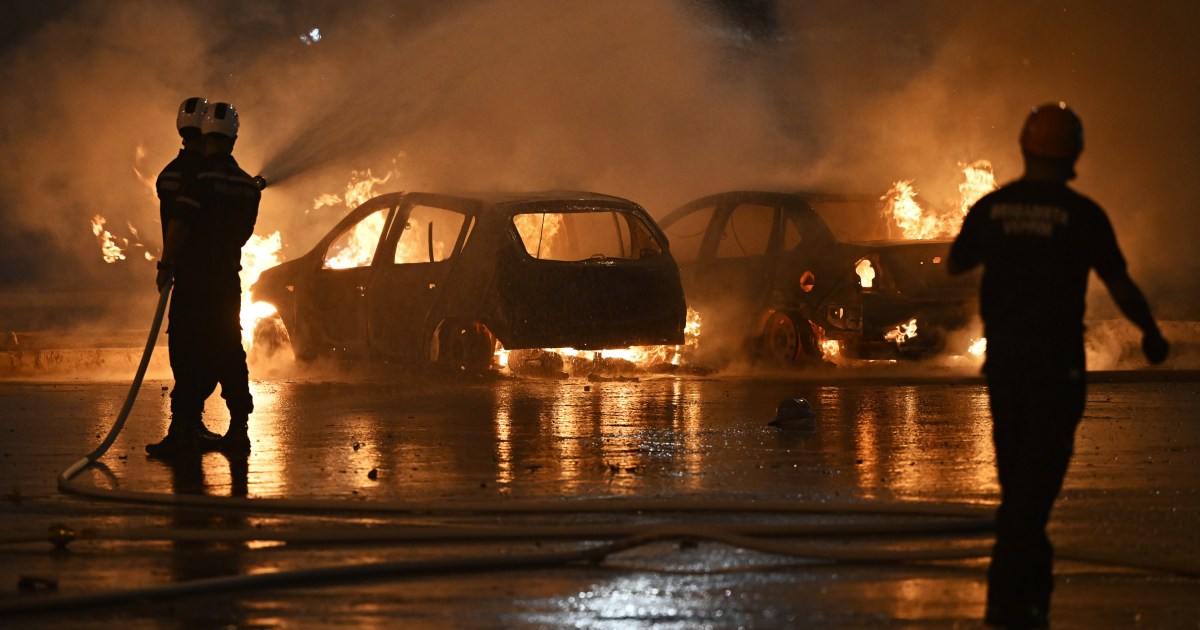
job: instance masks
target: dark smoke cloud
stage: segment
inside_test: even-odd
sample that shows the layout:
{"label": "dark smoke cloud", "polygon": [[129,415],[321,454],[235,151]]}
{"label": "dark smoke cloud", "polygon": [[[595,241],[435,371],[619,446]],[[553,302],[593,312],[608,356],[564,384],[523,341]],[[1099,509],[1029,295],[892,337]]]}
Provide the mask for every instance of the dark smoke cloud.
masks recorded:
{"label": "dark smoke cloud", "polygon": [[[1195,169],[1200,93],[1189,77],[1199,52],[1187,29],[1197,12],[1188,1],[1137,7],[1121,2],[1004,3],[890,2],[556,1],[161,2],[58,2],[38,16],[6,2],[1,18],[20,12],[21,30],[1,45],[0,146],[8,160],[0,175],[0,287],[149,289],[152,267],[131,247],[131,260],[105,266],[90,230],[90,216],[103,214],[115,235],[131,238],[125,223],[133,223],[152,254],[159,248],[156,201],[134,169],[152,178],[179,147],[172,120],[178,102],[191,94],[237,103],[244,126],[234,153],[247,170],[276,180],[265,193],[259,232],[282,230],[288,256],[300,255],[344,210],[312,210],[315,196],[343,191],[351,171],[394,172],[387,190],[582,188],[634,198],[659,216],[689,198],[733,187],[813,188],[880,195],[897,179],[915,179],[923,197],[935,206],[954,196],[959,163],[991,158],[1002,180],[1020,175],[1015,133],[1031,104],[1062,98],[1083,115],[1089,138],[1077,185],[1110,209],[1135,274],[1159,304],[1195,309],[1197,218],[1188,205],[1200,195]],[[323,37],[307,43],[300,38],[316,27]]]}

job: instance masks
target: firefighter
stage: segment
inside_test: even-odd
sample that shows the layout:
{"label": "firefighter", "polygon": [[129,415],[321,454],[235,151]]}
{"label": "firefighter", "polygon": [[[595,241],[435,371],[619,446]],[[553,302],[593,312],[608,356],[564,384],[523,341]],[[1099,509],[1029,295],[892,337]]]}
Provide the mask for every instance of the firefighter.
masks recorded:
{"label": "firefighter", "polygon": [[258,184],[239,167],[232,154],[239,127],[237,110],[229,103],[210,104],[201,124],[204,143],[204,158],[193,182],[183,188],[168,213],[167,232],[157,280],[160,291],[174,278],[174,288],[168,316],[169,359],[176,382],[171,394],[172,419],[165,439],[146,448],[152,456],[165,458],[194,455],[205,449],[197,430],[205,401],[219,384],[231,417],[228,432],[211,445],[229,455],[249,455],[248,418],[253,409],[245,352],[241,343],[240,314],[240,251],[252,234],[257,217],[260,192]]}
{"label": "firefighter", "polygon": [[993,438],[1001,495],[996,517],[996,539],[989,568],[985,622],[994,626],[1046,627],[1052,588],[1052,548],[1045,531],[1052,507],[1063,484],[1085,400],[1084,316],[1086,287],[1090,270],[1094,268],[1124,315],[1143,331],[1142,348],[1151,364],[1164,362],[1170,348],[1158,328],[1144,295],[1131,279],[1111,225],[1102,207],[1067,186],[1084,143],[1080,118],[1063,103],[1040,105],[1029,114],[1019,137],[1025,168],[1023,176],[980,199],[969,211],[949,254],[948,269],[954,275],[982,266],[980,308],[988,344],[984,366],[993,420]]}
{"label": "firefighter", "polygon": [[[208,106],[208,100],[202,97],[190,97],[181,102],[177,115],[177,129],[183,145],[178,154],[160,173],[156,181],[156,189],[160,204],[160,222],[165,243],[168,220],[168,213],[183,188],[190,185],[200,167],[203,155],[204,141],[200,127]],[[197,425],[201,439],[214,440],[221,436],[209,431],[202,421]]]}

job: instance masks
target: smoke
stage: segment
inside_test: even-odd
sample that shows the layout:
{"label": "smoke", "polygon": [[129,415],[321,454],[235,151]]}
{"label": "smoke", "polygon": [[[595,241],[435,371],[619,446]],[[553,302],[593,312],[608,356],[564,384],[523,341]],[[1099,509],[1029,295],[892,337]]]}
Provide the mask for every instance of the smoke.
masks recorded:
{"label": "smoke", "polygon": [[133,239],[122,226],[133,224],[151,255],[160,248],[156,199],[135,168],[151,179],[180,146],[172,123],[179,101],[194,94],[237,104],[243,125],[234,155],[248,172],[268,177],[258,232],[282,231],[287,258],[305,252],[345,211],[313,208],[313,198],[343,189],[352,171],[392,172],[388,190],[583,189],[631,197],[659,217],[690,198],[735,187],[805,188],[880,195],[897,179],[914,179],[924,199],[939,203],[957,197],[958,163],[990,158],[1001,181],[1020,175],[1015,133],[1031,104],[1066,99],[1082,114],[1089,135],[1076,186],[1108,208],[1134,272],[1161,314],[1197,314],[1196,215],[1187,205],[1200,196],[1193,149],[1200,137],[1200,87],[1188,78],[1199,51],[1188,31],[1197,11],[1189,2],[1159,2],[1147,7],[1111,2],[1004,3],[762,2],[745,5],[739,24],[736,3],[706,0],[573,2],[550,0],[501,1],[185,2],[50,2],[38,16],[20,2],[0,9],[20,29],[1,43],[0,147],[10,159],[0,174],[0,290],[152,292],[153,267],[138,254],[112,266],[103,263],[89,225],[92,215],[104,215],[118,237]]}
{"label": "smoke", "polygon": [[[1195,148],[1200,140],[1200,120],[1193,114],[1200,103],[1200,84],[1187,79],[1200,54],[1192,26],[1200,15],[1200,6],[1181,0],[1144,5],[1112,1],[1067,0],[1058,2],[956,3],[937,0],[924,2],[782,3],[780,20],[786,36],[772,52],[778,81],[774,88],[795,115],[790,134],[817,147],[807,167],[816,179],[843,190],[866,183],[866,191],[881,191],[897,179],[913,179],[926,202],[952,207],[961,165],[980,158],[992,161],[1000,183],[1020,177],[1022,166],[1016,136],[1025,116],[1034,104],[1064,100],[1083,117],[1087,142],[1073,186],[1107,208],[1135,279],[1142,285],[1160,317],[1200,318],[1200,269],[1195,256],[1200,239],[1200,214],[1190,209],[1200,191]],[[1117,316],[1110,300],[1092,298],[1093,316]]]}

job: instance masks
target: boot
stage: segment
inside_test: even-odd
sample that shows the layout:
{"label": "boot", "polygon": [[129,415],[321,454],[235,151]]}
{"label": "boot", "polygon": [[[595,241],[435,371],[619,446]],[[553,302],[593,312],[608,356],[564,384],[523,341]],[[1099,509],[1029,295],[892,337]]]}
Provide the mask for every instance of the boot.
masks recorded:
{"label": "boot", "polygon": [[226,434],[216,441],[215,448],[228,456],[248,456],[251,450],[251,446],[248,434],[248,414],[233,414]]}
{"label": "boot", "polygon": [[209,441],[215,441],[220,439],[221,435],[208,429],[202,419],[197,424],[198,435],[202,444]]}
{"label": "boot", "polygon": [[195,425],[200,422],[178,422],[173,418],[167,434],[160,442],[146,445],[146,449],[148,456],[155,459],[168,460],[185,457],[198,456],[201,452],[199,435]]}

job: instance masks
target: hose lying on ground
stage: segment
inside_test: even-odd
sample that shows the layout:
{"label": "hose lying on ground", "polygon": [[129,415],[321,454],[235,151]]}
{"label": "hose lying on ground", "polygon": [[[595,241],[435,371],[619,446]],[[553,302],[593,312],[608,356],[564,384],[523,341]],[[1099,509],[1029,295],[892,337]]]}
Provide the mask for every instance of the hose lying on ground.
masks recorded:
{"label": "hose lying on ground", "polygon": [[83,469],[95,462],[106,453],[122,430],[135,401],[149,363],[159,333],[171,290],[173,278],[169,275],[167,281],[161,289],[149,335],[139,365],[127,396],[114,424],[105,438],[96,449],[67,468],[58,476],[58,488],[64,492],[70,492],[70,480]]}

